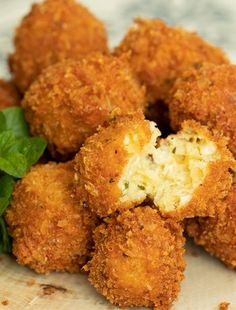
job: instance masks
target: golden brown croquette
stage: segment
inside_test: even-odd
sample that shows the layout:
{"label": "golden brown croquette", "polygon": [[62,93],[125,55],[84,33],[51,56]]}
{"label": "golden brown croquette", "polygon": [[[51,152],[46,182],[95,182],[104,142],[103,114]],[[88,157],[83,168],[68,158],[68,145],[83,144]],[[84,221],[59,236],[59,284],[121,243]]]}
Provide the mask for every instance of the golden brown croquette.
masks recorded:
{"label": "golden brown croquette", "polygon": [[206,42],[195,33],[192,33],[178,27],[170,27],[161,20],[153,19],[139,19],[135,19],[135,25],[129,31],[115,51],[116,56],[128,53],[130,57],[130,63],[134,71],[142,82],[146,85],[148,98],[150,103],[154,103],[160,99],[165,101],[170,90],[174,82],[179,75],[189,67],[193,66],[197,66],[203,62],[208,62],[218,64],[223,64],[229,62],[222,50]]}
{"label": "golden brown croquette", "polygon": [[185,122],[181,131],[164,139],[159,139],[160,131],[155,127],[155,123],[147,121],[138,116],[131,116],[117,120],[105,128],[101,128],[98,133],[88,138],[75,159],[76,181],[76,189],[79,197],[84,193],[84,200],[97,215],[104,217],[115,212],[131,208],[143,202],[147,198],[151,199],[163,215],[181,219],[186,217],[203,216],[213,216],[216,210],[216,203],[227,195],[233,180],[231,172],[235,169],[235,161],[227,148],[225,139],[216,133],[212,134],[204,127],[193,121]]}
{"label": "golden brown croquette", "polygon": [[234,184],[230,192],[225,201],[226,209],[222,205],[221,209],[226,210],[223,212],[219,212],[215,217],[211,218],[201,218],[191,219],[187,221],[187,231],[189,235],[193,238],[196,244],[200,245],[208,252],[212,255],[217,257],[228,266],[231,268],[236,268],[236,184]]}
{"label": "golden brown croquette", "polygon": [[2,109],[14,106],[19,105],[20,99],[20,97],[14,85],[11,81],[7,81],[0,79],[0,110],[2,110]]}
{"label": "golden brown croquette", "polygon": [[211,64],[204,64],[198,69],[190,69],[183,74],[183,77],[177,80],[173,88],[169,100],[170,116],[172,128],[176,130],[180,128],[182,121],[189,119],[194,119],[211,128],[216,129],[224,135],[229,138],[229,148],[236,157],[236,72],[236,65],[224,65],[218,66]]}
{"label": "golden brown croquette", "polygon": [[65,155],[76,153],[86,138],[95,132],[97,127],[105,123],[118,116],[133,113],[144,108],[145,100],[145,92],[131,72],[127,63],[121,59],[118,59],[112,56],[105,56],[99,53],[95,53],[90,55],[79,61],[75,60],[69,60],[52,66],[46,69],[31,86],[26,94],[22,104],[33,135],[37,135],[44,136],[48,141],[51,152],[54,155],[58,154]]}
{"label": "golden brown croquette", "polygon": [[95,252],[92,259],[84,268],[89,271],[89,280],[95,288],[113,304],[123,307],[137,306],[148,307],[152,307],[159,310],[168,310],[180,291],[180,283],[183,278],[183,272],[185,267],[184,256],[184,239],[182,235],[182,226],[171,219],[163,220],[156,210],[152,209],[151,207],[145,206],[126,211],[117,217],[98,227],[95,231],[94,237],[95,241]]}
{"label": "golden brown croquette", "polygon": [[88,208],[83,208],[80,203],[80,200],[75,198],[73,194],[73,162],[62,164],[51,163],[43,165],[38,165],[31,169],[29,173],[21,180],[17,182],[15,189],[11,206],[7,209],[5,218],[9,227],[9,231],[13,239],[13,252],[19,264],[26,265],[33,269],[39,273],[48,273],[52,271],[56,271],[79,272],[90,254],[90,249],[92,242],[92,231],[96,225],[96,218]]}
{"label": "golden brown croquette", "polygon": [[16,83],[21,92],[24,92],[41,72],[42,70],[50,65],[69,58],[77,58],[93,51],[107,52],[107,36],[105,28],[102,22],[100,21],[85,7],[73,0],[48,0],[41,3],[33,4],[30,12],[25,16],[16,30],[14,42],[15,46],[15,51],[9,58],[9,64]]}

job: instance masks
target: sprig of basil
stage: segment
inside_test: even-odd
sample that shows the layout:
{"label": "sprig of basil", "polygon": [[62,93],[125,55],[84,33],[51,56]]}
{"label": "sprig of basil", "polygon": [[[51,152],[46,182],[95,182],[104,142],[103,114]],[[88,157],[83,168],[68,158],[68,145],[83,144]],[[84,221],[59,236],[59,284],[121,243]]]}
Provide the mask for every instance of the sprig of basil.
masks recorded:
{"label": "sprig of basil", "polygon": [[35,137],[30,137],[29,134],[28,126],[25,120],[23,110],[19,107],[11,107],[0,112],[0,252],[8,253],[11,252],[11,239],[8,234],[7,227],[3,216],[6,209],[9,206],[15,182],[18,178],[22,178],[26,174],[30,167],[38,161],[44,152],[47,143],[43,138]]}

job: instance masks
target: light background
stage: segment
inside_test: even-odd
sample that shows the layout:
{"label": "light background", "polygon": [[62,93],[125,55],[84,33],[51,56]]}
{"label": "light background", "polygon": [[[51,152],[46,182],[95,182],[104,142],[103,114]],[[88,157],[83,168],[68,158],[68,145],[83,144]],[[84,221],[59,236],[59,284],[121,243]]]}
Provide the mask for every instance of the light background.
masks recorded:
{"label": "light background", "polygon": [[[99,17],[105,22],[108,27],[111,47],[117,44],[125,32],[135,16],[160,17],[170,23],[184,26],[191,30],[195,30],[208,40],[225,48],[232,60],[236,62],[236,37],[235,33],[236,27],[236,0],[230,0],[99,0],[84,0],[83,2]],[[83,276],[63,274],[52,274],[48,276],[37,276],[28,269],[17,265],[14,260],[4,256],[0,263],[0,309],[2,300],[8,298],[9,304],[5,309],[16,310],[27,309],[68,310],[108,310],[115,309],[100,297],[88,283],[87,279]],[[236,310],[236,273],[226,268],[218,261],[197,248],[189,244],[186,252],[187,267],[181,293],[173,310],[217,310],[219,302],[228,301],[232,304],[228,310]],[[0,0],[0,76],[9,76],[5,60],[7,54],[12,50],[12,34],[21,17],[29,10],[32,0]],[[67,293],[57,293],[51,296],[42,296],[42,283],[61,285],[68,289]],[[35,284],[31,287],[27,283],[35,278]]]}

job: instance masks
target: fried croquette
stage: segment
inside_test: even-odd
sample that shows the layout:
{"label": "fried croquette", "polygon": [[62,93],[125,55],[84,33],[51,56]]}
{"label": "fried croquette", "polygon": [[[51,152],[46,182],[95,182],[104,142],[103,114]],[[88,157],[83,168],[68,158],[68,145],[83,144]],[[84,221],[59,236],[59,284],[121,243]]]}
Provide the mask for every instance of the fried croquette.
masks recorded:
{"label": "fried croquette", "polygon": [[19,264],[28,266],[39,273],[48,273],[52,271],[56,271],[79,272],[90,254],[90,248],[92,244],[92,231],[96,225],[96,216],[87,208],[83,208],[80,203],[79,199],[76,199],[73,194],[73,162],[62,164],[50,163],[48,164],[35,166],[22,180],[18,181],[14,191],[13,198],[11,205],[7,210],[5,218],[9,227],[9,232],[13,239],[13,252]]}
{"label": "fried croquette", "polygon": [[20,99],[19,95],[13,83],[9,81],[7,81],[0,79],[0,110],[2,110],[2,109],[14,106],[19,105]]}
{"label": "fried croquette", "polygon": [[99,132],[88,138],[75,159],[75,169],[76,189],[78,196],[84,195],[83,199],[98,216],[104,217],[117,211],[123,211],[138,205],[148,198],[152,200],[163,215],[181,219],[186,217],[203,216],[213,216],[216,210],[216,202],[222,199],[227,195],[233,179],[231,171],[235,170],[235,161],[227,148],[225,139],[216,134],[212,134],[204,127],[193,121],[188,121],[183,124],[183,129],[175,135],[171,135],[164,139],[159,139],[161,132],[155,127],[155,123],[147,121],[137,116],[122,118],[105,128],[101,128]]}
{"label": "fried croquette", "polygon": [[203,246],[204,249],[212,255],[217,257],[228,266],[231,268],[236,268],[236,184],[234,184],[230,192],[225,201],[226,207],[224,212],[219,212],[216,217],[210,218],[201,218],[191,219],[187,221],[187,231],[189,235],[193,238],[196,244]]}
{"label": "fried croquette", "polygon": [[145,92],[131,72],[127,63],[121,59],[99,53],[95,53],[84,58],[79,61],[75,60],[69,60],[52,66],[46,69],[31,86],[26,94],[22,104],[33,135],[38,135],[43,136],[48,140],[51,153],[65,155],[76,153],[86,138],[95,132],[97,127],[105,123],[118,116],[136,112],[138,110],[142,111],[145,104]]}
{"label": "fried croquette", "polygon": [[107,52],[107,36],[105,28],[102,22],[97,19],[87,8],[77,3],[73,0],[48,0],[41,3],[33,4],[30,12],[25,16],[16,30],[14,42],[15,46],[15,52],[9,56],[9,62],[10,68],[14,76],[15,82],[21,92],[25,92],[30,85],[42,71],[42,70],[50,65],[66,59],[79,57],[95,51]]}
{"label": "fried croquette", "polygon": [[204,64],[198,69],[191,69],[185,72],[181,78],[177,80],[172,90],[169,100],[169,102],[171,125],[173,129],[178,130],[182,122],[187,119],[194,119],[205,125],[208,125],[209,128],[214,128],[230,139],[229,148],[236,157],[236,82],[236,65],[224,65],[218,66],[211,64]]}
{"label": "fried croquette", "polygon": [[115,55],[121,55],[128,52],[130,59],[130,63],[134,71],[142,82],[146,85],[148,98],[150,103],[154,103],[158,100],[163,100],[165,101],[174,82],[179,75],[189,67],[193,66],[197,66],[203,62],[208,62],[218,64],[223,64],[229,62],[222,50],[206,42],[196,34],[177,27],[170,27],[160,20],[152,19],[139,19],[135,19],[135,26],[131,28],[121,43],[115,50]]}
{"label": "fried croquette", "polygon": [[164,220],[159,214],[157,210],[152,209],[151,207],[145,206],[126,211],[106,224],[103,224],[96,229],[94,234],[95,244],[95,252],[91,260],[84,268],[89,271],[89,280],[96,289],[112,303],[121,307],[137,306],[150,307],[160,310],[169,309],[176,298],[180,290],[180,283],[183,278],[183,272],[185,267],[184,256],[184,239],[182,235],[182,226],[171,219]]}

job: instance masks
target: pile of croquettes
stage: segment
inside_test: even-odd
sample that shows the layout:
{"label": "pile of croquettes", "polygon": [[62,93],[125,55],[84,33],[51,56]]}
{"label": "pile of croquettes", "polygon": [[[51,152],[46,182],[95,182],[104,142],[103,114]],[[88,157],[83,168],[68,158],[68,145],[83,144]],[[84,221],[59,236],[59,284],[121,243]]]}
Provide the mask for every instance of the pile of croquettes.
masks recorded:
{"label": "pile of croquettes", "polygon": [[158,310],[169,310],[178,297],[184,274],[185,266],[184,247],[187,236],[230,268],[236,268],[236,68],[221,49],[207,42],[196,34],[181,28],[170,26],[160,19],[136,19],[119,45],[111,50],[108,46],[108,39],[105,25],[83,5],[73,0],[47,0],[41,3],[35,3],[19,24],[14,34],[14,50],[9,56],[8,60],[11,76],[10,81],[0,80],[0,110],[18,105],[23,110],[31,135],[47,139],[47,149],[41,160],[16,182],[10,204],[4,213],[8,233],[12,239],[12,252],[18,264],[26,265],[37,273],[47,274],[53,272],[86,273],[91,284],[111,303],[120,307],[148,307]]}

